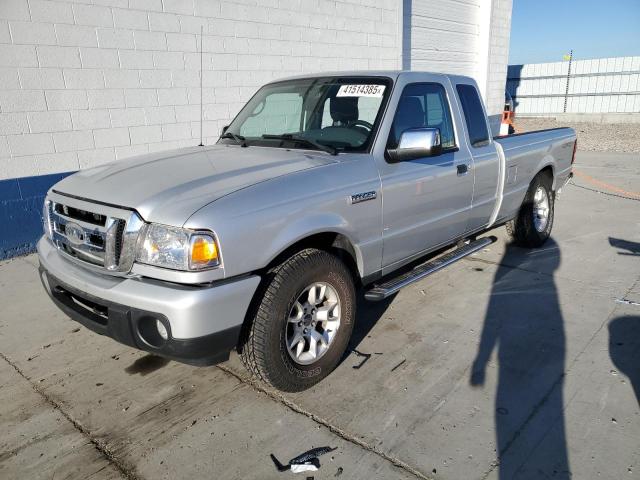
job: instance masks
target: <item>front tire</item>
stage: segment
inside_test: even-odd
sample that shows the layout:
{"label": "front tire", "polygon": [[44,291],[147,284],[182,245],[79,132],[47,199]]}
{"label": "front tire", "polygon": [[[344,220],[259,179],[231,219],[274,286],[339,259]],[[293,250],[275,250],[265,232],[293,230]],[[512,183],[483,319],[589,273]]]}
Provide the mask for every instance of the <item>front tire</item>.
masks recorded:
{"label": "front tire", "polygon": [[508,233],[517,245],[528,248],[537,248],[543,245],[550,236],[554,218],[554,193],[552,189],[552,177],[546,173],[539,173],[532,181],[516,218],[505,224]]}
{"label": "front tire", "polygon": [[270,271],[266,278],[262,291],[253,303],[252,317],[240,349],[242,359],[248,370],[262,380],[278,389],[291,392],[304,390],[319,382],[336,367],[347,347],[353,328],[355,317],[355,289],[350,271],[338,257],[326,251],[309,248],[297,253]]}

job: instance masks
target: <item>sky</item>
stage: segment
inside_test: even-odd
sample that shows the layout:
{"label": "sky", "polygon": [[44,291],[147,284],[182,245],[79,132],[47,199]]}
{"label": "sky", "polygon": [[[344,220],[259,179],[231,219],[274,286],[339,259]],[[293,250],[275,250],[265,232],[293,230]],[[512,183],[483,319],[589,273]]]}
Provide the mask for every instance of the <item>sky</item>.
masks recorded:
{"label": "sky", "polygon": [[563,55],[574,49],[574,59],[583,59],[624,56],[640,56],[640,0],[513,0],[513,4],[509,64],[536,63],[562,61]]}

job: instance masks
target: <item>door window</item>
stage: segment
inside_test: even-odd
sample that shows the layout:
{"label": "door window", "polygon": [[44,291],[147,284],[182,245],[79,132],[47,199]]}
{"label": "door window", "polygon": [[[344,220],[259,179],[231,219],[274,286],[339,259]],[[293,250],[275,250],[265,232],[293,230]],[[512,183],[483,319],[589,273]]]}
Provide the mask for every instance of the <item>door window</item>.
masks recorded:
{"label": "door window", "polygon": [[436,83],[417,83],[408,85],[404,88],[397,108],[388,143],[388,148],[397,148],[400,136],[406,129],[427,127],[440,129],[441,140],[443,149],[455,148],[455,139],[449,106],[444,87]]}
{"label": "door window", "polygon": [[486,117],[477,91],[474,86],[466,84],[458,84],[456,87],[463,111],[471,145],[474,147],[480,147],[489,144],[489,135],[487,127]]}

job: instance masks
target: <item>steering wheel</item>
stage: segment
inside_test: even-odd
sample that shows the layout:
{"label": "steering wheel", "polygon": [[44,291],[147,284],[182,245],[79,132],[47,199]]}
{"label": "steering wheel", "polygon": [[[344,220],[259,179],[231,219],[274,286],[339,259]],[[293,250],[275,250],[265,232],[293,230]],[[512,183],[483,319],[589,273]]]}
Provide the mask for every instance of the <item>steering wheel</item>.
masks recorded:
{"label": "steering wheel", "polygon": [[357,127],[357,126],[366,128],[369,132],[373,130],[373,124],[363,120],[356,120],[349,123],[349,128],[353,127]]}

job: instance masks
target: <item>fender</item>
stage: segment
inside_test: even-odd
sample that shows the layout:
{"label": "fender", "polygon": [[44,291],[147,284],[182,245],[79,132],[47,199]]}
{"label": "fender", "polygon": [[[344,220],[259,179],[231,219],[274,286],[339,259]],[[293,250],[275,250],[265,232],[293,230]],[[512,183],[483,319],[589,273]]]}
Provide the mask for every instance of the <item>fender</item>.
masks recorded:
{"label": "fender", "polygon": [[532,179],[545,168],[550,167],[552,171],[552,179],[553,183],[552,185],[552,189],[555,190],[556,185],[556,169],[557,163],[554,157],[548,152],[540,161],[532,173],[531,177]]}
{"label": "fender", "polygon": [[267,250],[272,253],[263,267],[265,267],[290,247],[308,238],[318,234],[330,233],[339,234],[346,238],[352,246],[355,253],[358,271],[361,277],[364,275],[364,264],[362,251],[359,244],[356,240],[347,220],[336,213],[324,212],[313,213],[288,224],[284,230],[280,231],[278,235],[271,241]]}

